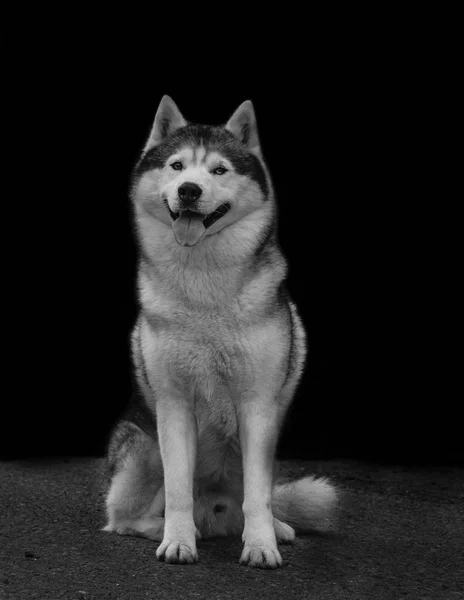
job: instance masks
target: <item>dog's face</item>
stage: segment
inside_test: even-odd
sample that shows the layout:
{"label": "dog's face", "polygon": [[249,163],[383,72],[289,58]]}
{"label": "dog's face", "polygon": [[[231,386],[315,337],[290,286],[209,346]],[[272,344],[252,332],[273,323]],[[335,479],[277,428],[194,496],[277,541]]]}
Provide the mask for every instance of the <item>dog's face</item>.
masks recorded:
{"label": "dog's face", "polygon": [[135,171],[133,190],[134,201],[140,204],[149,216],[172,228],[173,238],[180,246],[194,246],[203,238],[212,235],[261,207],[270,196],[269,183],[261,156],[253,108],[250,102],[243,103],[224,127],[218,127],[190,124],[186,122],[171,99],[165,96],[161,102],[150,137]]}

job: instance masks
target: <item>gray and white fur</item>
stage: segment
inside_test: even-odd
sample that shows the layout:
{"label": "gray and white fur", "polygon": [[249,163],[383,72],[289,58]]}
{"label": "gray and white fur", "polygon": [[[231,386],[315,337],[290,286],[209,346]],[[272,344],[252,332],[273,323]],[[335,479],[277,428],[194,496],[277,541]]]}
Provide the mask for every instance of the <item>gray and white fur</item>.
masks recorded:
{"label": "gray and white fur", "polygon": [[108,522],[104,530],[142,536],[160,542],[156,557],[170,563],[194,563],[197,559],[196,538],[242,534],[243,546],[240,563],[255,567],[276,568],[283,563],[276,543],[292,542],[296,532],[328,528],[337,503],[336,489],[324,478],[306,477],[294,482],[276,484],[275,448],[283,420],[302,374],[306,351],[305,333],[300,317],[285,288],[286,262],[276,240],[276,204],[271,180],[261,152],[254,110],[250,100],[243,103],[224,126],[215,127],[188,123],[170,97],[163,96],[148,141],[134,170],[131,192],[140,257],[138,271],[139,315],[131,339],[136,384],[131,404],[112,435],[107,455],[111,481],[106,500]]}

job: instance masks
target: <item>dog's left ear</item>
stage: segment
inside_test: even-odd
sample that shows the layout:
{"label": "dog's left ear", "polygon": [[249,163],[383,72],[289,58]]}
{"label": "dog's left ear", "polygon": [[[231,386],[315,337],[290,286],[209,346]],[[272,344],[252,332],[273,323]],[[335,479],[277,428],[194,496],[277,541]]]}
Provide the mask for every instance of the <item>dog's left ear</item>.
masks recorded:
{"label": "dog's left ear", "polygon": [[258,153],[260,153],[260,146],[257,128],[255,113],[252,101],[248,100],[243,102],[230,118],[225,127],[229,131],[251,151]]}
{"label": "dog's left ear", "polygon": [[167,137],[177,129],[187,125],[187,123],[173,100],[169,96],[165,95],[161,100],[157,111],[152,129],[148,140],[144,149],[144,153],[146,152],[154,146],[159,144]]}

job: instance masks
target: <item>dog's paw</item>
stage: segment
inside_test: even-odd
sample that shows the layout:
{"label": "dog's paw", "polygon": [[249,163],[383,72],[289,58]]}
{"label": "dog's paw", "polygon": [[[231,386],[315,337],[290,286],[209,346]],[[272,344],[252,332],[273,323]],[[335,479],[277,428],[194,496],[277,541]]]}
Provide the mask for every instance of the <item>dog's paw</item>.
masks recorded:
{"label": "dog's paw", "polygon": [[275,518],[274,517],[273,521],[276,538],[278,543],[287,544],[292,543],[295,539],[295,530],[289,525]]}
{"label": "dog's paw", "polygon": [[280,567],[282,564],[282,559],[277,549],[266,545],[259,545],[253,546],[245,544],[240,560],[240,564],[248,566],[266,569],[274,569]]}
{"label": "dog's paw", "polygon": [[168,540],[162,542],[158,548],[156,553],[157,559],[172,564],[192,564],[198,561],[198,556],[195,543],[189,543],[178,541],[172,541]]}
{"label": "dog's paw", "polygon": [[138,537],[144,537],[154,541],[162,541],[164,536],[164,518],[143,518],[110,525],[109,524],[103,528],[103,531],[115,532],[120,535],[130,535]]}

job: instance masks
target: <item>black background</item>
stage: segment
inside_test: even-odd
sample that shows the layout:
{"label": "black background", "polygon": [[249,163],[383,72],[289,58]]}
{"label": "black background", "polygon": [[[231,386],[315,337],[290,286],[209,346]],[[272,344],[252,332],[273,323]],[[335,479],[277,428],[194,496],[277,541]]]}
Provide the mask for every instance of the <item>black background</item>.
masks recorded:
{"label": "black background", "polygon": [[136,258],[127,192],[130,172],[149,133],[162,94],[171,94],[187,120],[215,124],[224,122],[244,99],[254,101],[263,151],[272,174],[278,198],[280,242],[290,264],[289,287],[307,328],[310,348],[306,373],[289,414],[279,448],[280,455],[313,458],[353,457],[387,461],[444,462],[464,459],[459,439],[442,428],[451,420],[441,400],[434,396],[426,372],[416,371],[415,308],[406,291],[412,272],[405,267],[403,230],[390,232],[391,214],[398,210],[391,183],[401,165],[396,159],[400,147],[410,139],[410,110],[401,78],[388,87],[384,78],[390,75],[377,61],[359,63],[326,44],[312,45],[311,57],[282,56],[278,63],[262,54],[230,68],[230,59],[215,67],[201,53],[184,62],[165,60],[159,45],[144,62],[101,47],[90,50],[84,44],[70,50],[59,45],[35,55],[32,48],[25,67],[17,68],[9,94],[13,107],[4,117],[15,122],[15,149],[11,180],[17,213],[7,251],[15,266],[7,285],[15,309],[13,342],[7,346],[13,388],[5,402],[12,415],[3,419],[2,454],[7,457],[102,453],[110,430],[130,395],[129,333],[136,314],[135,281]]}

